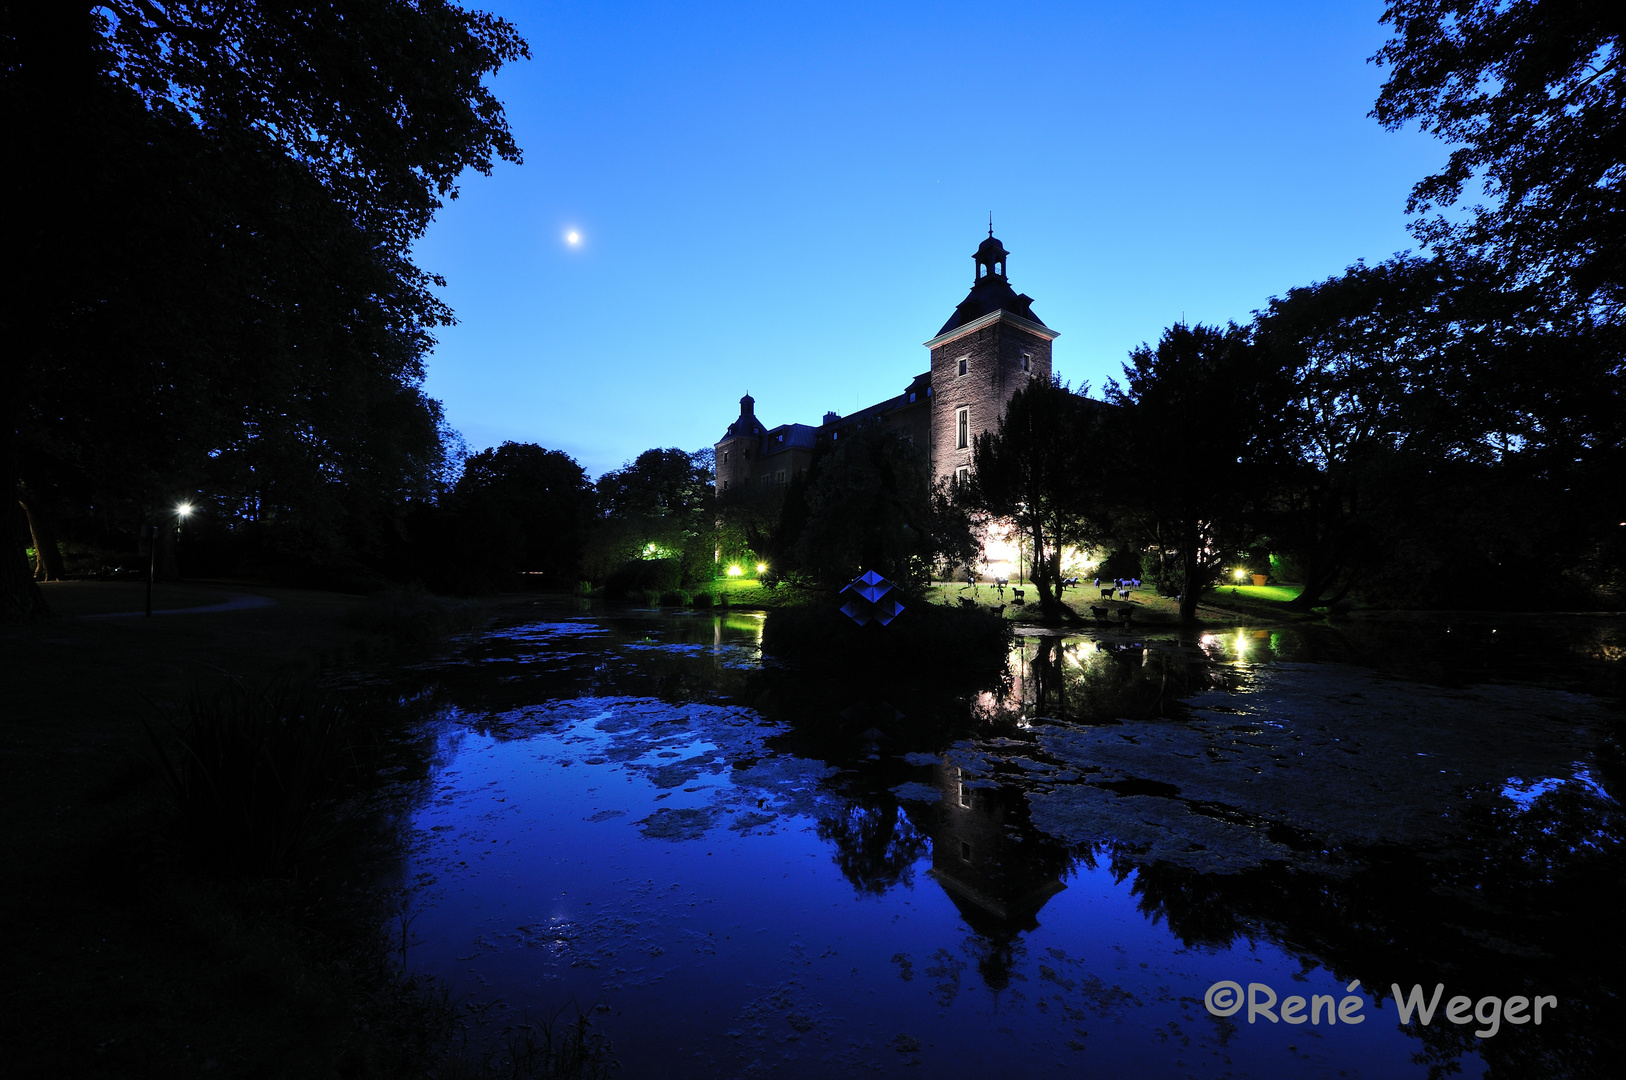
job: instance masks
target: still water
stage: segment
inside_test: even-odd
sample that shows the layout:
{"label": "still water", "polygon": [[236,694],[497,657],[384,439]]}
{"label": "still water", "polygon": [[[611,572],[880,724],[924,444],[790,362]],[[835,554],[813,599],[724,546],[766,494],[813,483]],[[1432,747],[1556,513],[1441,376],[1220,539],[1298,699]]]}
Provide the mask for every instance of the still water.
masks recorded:
{"label": "still water", "polygon": [[[796,671],[760,654],[763,615],[614,610],[556,601],[409,671],[407,691],[432,705],[435,759],[411,809],[406,964],[445,982],[492,1031],[575,1004],[591,1012],[628,1077],[893,1075],[1235,1077],[1612,1076],[1620,1069],[1622,847],[1619,674],[1626,636],[1615,620],[1402,619],[1286,629],[1231,628],[1194,635],[1092,633],[1017,637],[1004,675],[955,685],[891,675]],[[1430,1023],[1401,1027],[1390,986],[1446,987]],[[1249,988],[1266,1012],[1213,1016],[1204,994],[1225,979]],[[1541,1021],[1503,1004],[1549,996]],[[1472,1001],[1461,1026],[1444,1015],[1456,995]],[[1285,1022],[1282,1003],[1302,996],[1297,1024]]]}

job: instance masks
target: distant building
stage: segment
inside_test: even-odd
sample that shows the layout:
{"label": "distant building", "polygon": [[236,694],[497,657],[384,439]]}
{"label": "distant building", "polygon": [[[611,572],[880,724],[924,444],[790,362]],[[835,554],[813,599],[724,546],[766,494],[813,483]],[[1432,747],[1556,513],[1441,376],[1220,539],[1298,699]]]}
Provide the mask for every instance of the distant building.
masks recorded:
{"label": "distant building", "polygon": [[819,445],[838,441],[846,431],[873,424],[887,426],[926,451],[933,480],[961,478],[969,471],[973,438],[996,427],[1010,399],[1029,378],[1051,378],[1051,342],[1057,335],[1031,311],[1032,298],[1015,292],[1008,282],[1007,251],[991,230],[974,254],[974,285],[936,335],[924,343],[930,352],[930,370],[914,377],[899,395],[844,416],[827,411],[818,426],[790,422],[770,429],[755,416],[752,396],[742,397],[740,414],[716,446],[716,485],[718,493],[773,490],[807,469]]}

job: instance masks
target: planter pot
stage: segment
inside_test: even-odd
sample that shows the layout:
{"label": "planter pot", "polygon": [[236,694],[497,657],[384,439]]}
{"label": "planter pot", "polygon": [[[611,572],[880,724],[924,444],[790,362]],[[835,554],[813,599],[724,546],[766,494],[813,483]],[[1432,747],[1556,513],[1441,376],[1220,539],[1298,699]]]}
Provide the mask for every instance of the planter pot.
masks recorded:
{"label": "planter pot", "polygon": [[1263,574],[1252,574],[1252,582],[1254,586],[1265,586],[1267,579],[1267,575]]}

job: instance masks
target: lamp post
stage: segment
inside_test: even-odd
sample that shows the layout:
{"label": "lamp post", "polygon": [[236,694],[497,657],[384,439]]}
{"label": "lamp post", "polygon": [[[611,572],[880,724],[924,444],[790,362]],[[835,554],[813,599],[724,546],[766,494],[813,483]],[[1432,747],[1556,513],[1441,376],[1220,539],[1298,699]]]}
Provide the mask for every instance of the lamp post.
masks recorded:
{"label": "lamp post", "polygon": [[[152,597],[156,568],[156,551],[160,525],[156,521],[150,527],[149,558],[149,573],[146,586],[146,616],[150,618],[152,614]],[[193,511],[190,503],[181,503],[175,509],[175,517],[172,519],[177,525]]]}

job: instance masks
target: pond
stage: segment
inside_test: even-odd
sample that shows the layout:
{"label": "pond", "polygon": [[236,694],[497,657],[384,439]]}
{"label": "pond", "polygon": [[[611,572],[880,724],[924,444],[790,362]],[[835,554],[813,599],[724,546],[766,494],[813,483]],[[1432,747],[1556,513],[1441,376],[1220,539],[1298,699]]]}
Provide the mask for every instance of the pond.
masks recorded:
{"label": "pond", "polygon": [[[761,656],[762,614],[608,609],[562,600],[542,603],[406,673],[403,691],[431,704],[435,759],[410,811],[406,964],[441,980],[493,1034],[571,1005],[589,1011],[626,1075],[664,1077],[914,1075],[921,1067],[987,1076],[1606,1076],[1620,1066],[1622,845],[1619,673],[1626,635],[1613,619],[1441,616],[1287,628],[1018,636],[1003,674],[953,685],[849,671],[798,671]],[[1411,1024],[1401,1027],[1393,986],[1414,998]]]}

